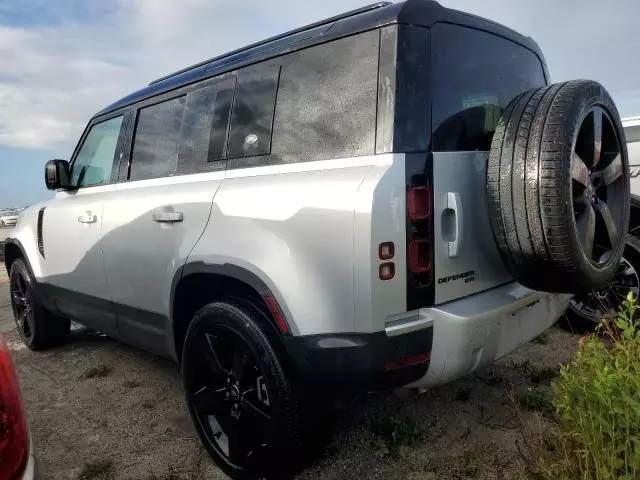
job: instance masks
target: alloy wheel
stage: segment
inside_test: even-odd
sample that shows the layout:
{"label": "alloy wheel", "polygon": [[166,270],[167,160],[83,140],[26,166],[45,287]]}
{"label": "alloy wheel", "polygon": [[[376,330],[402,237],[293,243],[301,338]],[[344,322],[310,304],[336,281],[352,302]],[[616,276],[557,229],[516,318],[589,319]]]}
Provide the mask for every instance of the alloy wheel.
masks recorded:
{"label": "alloy wheel", "polygon": [[622,145],[610,116],[602,106],[595,106],[588,110],[583,120],[573,147],[571,166],[573,210],[576,229],[585,254],[593,264],[597,264],[606,261],[599,252],[603,248],[609,250],[615,250],[624,234],[623,225],[625,214],[625,189],[623,172]]}
{"label": "alloy wheel", "polygon": [[17,272],[12,278],[11,285],[11,298],[14,316],[18,330],[27,339],[31,338],[33,330],[33,302],[30,288],[28,283],[21,273]]}
{"label": "alloy wheel", "polygon": [[203,333],[195,344],[193,351],[188,353],[189,360],[185,376],[188,400],[195,418],[204,433],[205,439],[216,452],[234,469],[249,471],[259,471],[265,460],[269,446],[270,433],[274,428],[272,420],[271,403],[264,377],[248,344],[240,335],[226,327],[221,327]]}
{"label": "alloy wheel", "polygon": [[[590,321],[595,323],[599,322],[603,315],[617,311],[629,292],[633,293],[637,296],[640,292],[640,273],[636,268],[631,258],[625,258],[626,253],[622,257],[610,284],[607,287],[589,292],[591,293],[576,296],[571,299],[571,306],[580,316]],[[604,252],[601,256],[608,256],[610,252]]]}

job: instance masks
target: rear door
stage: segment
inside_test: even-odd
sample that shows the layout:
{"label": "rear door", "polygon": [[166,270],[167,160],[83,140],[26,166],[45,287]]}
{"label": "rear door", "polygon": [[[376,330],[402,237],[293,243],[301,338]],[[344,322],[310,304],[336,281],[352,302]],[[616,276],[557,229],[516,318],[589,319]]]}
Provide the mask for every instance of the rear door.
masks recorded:
{"label": "rear door", "polygon": [[436,24],[432,30],[432,72],[433,80],[432,113],[432,132],[434,199],[434,239],[435,303],[441,303],[488,289],[512,280],[501,260],[493,236],[488,217],[486,194],[486,164],[493,134],[499,119],[507,104],[518,94],[546,83],[543,66],[537,55],[519,44],[487,32],[449,24]]}
{"label": "rear door", "polygon": [[149,100],[137,106],[129,135],[128,161],[123,163],[120,174],[122,181],[118,183],[114,194],[105,205],[103,227],[104,234],[103,245],[107,283],[117,312],[119,333],[124,340],[160,354],[168,354],[167,334],[170,330],[170,294],[172,281],[207,225],[214,196],[224,176],[223,152],[236,78],[228,77],[223,80],[212,81],[187,90]]}

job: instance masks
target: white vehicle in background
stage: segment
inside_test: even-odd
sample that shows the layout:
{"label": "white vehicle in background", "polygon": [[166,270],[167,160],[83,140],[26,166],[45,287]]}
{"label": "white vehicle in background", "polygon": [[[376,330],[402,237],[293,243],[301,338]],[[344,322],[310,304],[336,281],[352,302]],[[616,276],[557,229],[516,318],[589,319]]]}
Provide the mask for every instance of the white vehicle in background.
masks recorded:
{"label": "white vehicle in background", "polygon": [[0,209],[0,227],[11,227],[16,225],[18,218],[20,214],[20,211],[16,209]]}
{"label": "white vehicle in background", "polygon": [[637,296],[640,292],[640,116],[622,119],[629,161],[630,177],[631,206],[629,226],[625,249],[620,262],[620,266],[609,286],[599,290],[594,290],[591,294],[573,297],[566,312],[570,322],[576,321],[584,326],[588,326],[592,323],[598,323],[601,317],[608,312],[617,310],[629,291],[633,291]]}

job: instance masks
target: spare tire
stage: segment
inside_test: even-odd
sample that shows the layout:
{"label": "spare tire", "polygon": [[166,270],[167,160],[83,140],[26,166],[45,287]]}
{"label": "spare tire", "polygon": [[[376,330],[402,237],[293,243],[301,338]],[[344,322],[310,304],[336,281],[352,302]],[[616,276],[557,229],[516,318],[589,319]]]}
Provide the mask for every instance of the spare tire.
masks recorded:
{"label": "spare tire", "polygon": [[547,86],[520,94],[508,105],[500,120],[493,138],[487,168],[487,188],[490,220],[497,245],[506,267],[519,282],[532,289],[554,292],[579,293],[602,287],[610,281],[620,261],[624,248],[624,236],[628,229],[630,192],[628,156],[619,114],[608,92],[595,81],[576,80]]}

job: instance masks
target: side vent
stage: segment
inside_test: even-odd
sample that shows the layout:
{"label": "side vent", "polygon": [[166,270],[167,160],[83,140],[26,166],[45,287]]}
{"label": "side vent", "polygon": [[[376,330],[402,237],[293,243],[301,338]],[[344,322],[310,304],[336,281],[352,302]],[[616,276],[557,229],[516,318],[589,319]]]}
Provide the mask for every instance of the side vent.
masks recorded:
{"label": "side vent", "polygon": [[45,257],[43,238],[43,220],[44,216],[45,208],[41,208],[38,213],[37,226],[37,237],[38,249],[43,258]]}

